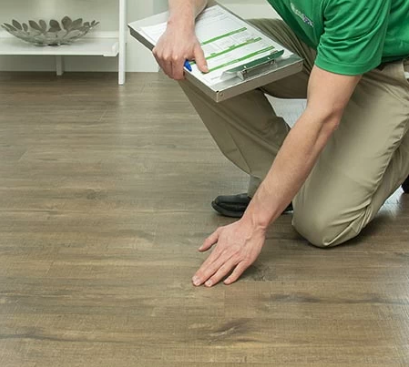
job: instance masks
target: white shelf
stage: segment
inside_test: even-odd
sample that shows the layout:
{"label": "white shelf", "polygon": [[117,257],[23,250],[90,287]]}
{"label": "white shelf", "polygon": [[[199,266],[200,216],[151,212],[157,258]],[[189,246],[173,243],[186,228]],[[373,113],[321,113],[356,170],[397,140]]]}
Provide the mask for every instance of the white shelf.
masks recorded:
{"label": "white shelf", "polygon": [[118,56],[119,50],[119,38],[87,38],[79,40],[70,45],[54,46],[56,47],[46,46],[42,47],[29,44],[21,40],[12,38],[0,38],[0,55],[37,55],[44,56],[48,55],[53,56],[95,56],[114,57]]}
{"label": "white shelf", "polygon": [[[98,37],[97,32],[93,32],[92,38],[85,37],[70,45],[53,47],[41,47],[30,44],[10,36],[3,36],[5,32],[0,31],[0,55],[5,55],[14,56],[12,55],[23,56],[34,55],[43,56],[47,55],[51,56],[55,56],[56,68],[57,75],[62,75],[64,71],[64,56],[96,56],[113,57],[118,56],[118,83],[121,85],[125,83],[126,57],[127,24],[126,20],[127,0],[115,0],[118,2],[119,14],[119,30],[116,32],[111,32],[108,37]],[[108,32],[101,32],[106,36]]]}

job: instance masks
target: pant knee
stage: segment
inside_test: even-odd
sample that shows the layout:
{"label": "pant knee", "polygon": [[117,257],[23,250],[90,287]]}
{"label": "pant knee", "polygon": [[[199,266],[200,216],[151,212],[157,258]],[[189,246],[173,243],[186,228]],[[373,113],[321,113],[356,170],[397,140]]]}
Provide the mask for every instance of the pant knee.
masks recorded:
{"label": "pant knee", "polygon": [[360,231],[359,226],[359,221],[351,221],[336,215],[327,213],[323,210],[310,208],[313,210],[294,210],[293,223],[294,228],[307,240],[314,246],[322,248],[327,248],[340,245],[358,235]]}

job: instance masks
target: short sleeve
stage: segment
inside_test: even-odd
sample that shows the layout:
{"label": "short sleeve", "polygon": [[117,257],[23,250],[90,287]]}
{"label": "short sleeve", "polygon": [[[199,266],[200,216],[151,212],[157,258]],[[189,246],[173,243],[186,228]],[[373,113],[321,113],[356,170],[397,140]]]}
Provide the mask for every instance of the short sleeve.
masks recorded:
{"label": "short sleeve", "polygon": [[323,69],[334,73],[346,75],[358,75],[363,74],[377,67],[381,63],[385,39],[388,26],[388,21],[391,4],[391,0],[327,0],[323,8],[324,18],[324,32],[320,39],[316,61],[316,65]]}

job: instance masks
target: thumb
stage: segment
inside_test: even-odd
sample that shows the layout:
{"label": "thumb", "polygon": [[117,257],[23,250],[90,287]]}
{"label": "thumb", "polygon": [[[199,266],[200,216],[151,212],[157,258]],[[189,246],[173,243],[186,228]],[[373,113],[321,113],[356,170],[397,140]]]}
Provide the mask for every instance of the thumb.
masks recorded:
{"label": "thumb", "polygon": [[208,71],[207,61],[206,61],[204,53],[200,45],[197,45],[194,50],[194,55],[195,61],[200,71],[207,73]]}
{"label": "thumb", "polygon": [[199,249],[200,252],[202,252],[206,251],[212,247],[212,246],[218,242],[219,234],[219,229],[218,229],[205,240],[203,244]]}

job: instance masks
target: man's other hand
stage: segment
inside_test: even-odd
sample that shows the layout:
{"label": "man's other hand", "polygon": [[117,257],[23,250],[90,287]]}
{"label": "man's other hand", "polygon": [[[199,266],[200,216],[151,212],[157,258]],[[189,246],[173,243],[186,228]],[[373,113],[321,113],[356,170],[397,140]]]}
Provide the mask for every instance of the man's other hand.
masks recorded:
{"label": "man's other hand", "polygon": [[194,60],[201,72],[208,72],[207,63],[203,51],[193,29],[188,29],[187,31],[179,27],[173,27],[169,24],[166,31],[162,36],[153,50],[153,54],[166,75],[173,79],[178,80],[184,79],[184,64],[186,60]]}

